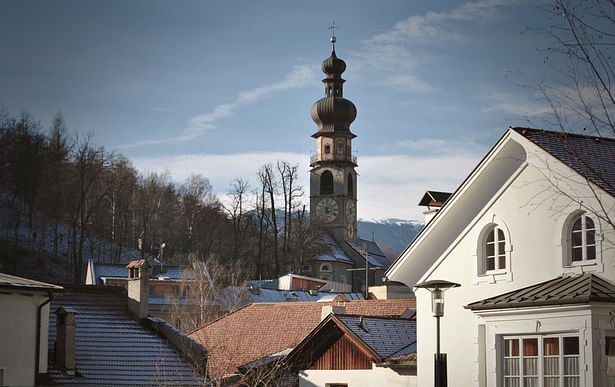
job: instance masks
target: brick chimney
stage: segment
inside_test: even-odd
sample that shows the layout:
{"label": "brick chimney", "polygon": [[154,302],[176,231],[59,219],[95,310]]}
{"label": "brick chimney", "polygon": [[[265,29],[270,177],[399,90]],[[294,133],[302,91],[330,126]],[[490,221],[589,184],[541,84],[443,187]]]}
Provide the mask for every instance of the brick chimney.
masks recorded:
{"label": "brick chimney", "polygon": [[146,260],[142,259],[137,261],[132,261],[125,267],[129,269],[128,284],[128,306],[131,311],[137,318],[142,319],[147,317],[148,313],[149,283],[149,272],[150,266]]}
{"label": "brick chimney", "polygon": [[57,328],[55,350],[55,360],[57,365],[65,370],[66,374],[71,375],[75,375],[75,318],[76,310],[68,307],[59,307],[56,312],[56,322]]}
{"label": "brick chimney", "polygon": [[323,305],[322,308],[321,317],[321,321],[325,319],[329,314],[344,314],[346,311],[345,305]]}

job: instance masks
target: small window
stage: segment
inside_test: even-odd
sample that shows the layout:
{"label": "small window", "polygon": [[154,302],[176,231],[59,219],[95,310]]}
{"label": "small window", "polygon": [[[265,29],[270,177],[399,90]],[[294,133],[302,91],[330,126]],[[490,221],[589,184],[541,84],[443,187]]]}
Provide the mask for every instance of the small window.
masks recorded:
{"label": "small window", "polygon": [[506,241],[503,230],[497,227],[495,227],[488,233],[485,245],[485,265],[486,271],[501,270],[506,269],[505,248]]}
{"label": "small window", "polygon": [[307,273],[312,271],[312,266],[309,264],[304,264],[302,268],[302,272]]}
{"label": "small window", "polygon": [[321,263],[320,270],[322,272],[331,272],[331,266],[329,264],[323,263],[322,265]]}
{"label": "small window", "polygon": [[592,261],[595,262],[596,256],[596,243],[595,232],[596,230],[594,222],[589,216],[582,214],[573,222],[570,234],[570,259],[571,263]]}
{"label": "small window", "polygon": [[333,194],[333,176],[331,172],[327,170],[322,173],[320,180],[320,194],[323,195],[329,195]]}
{"label": "small window", "polygon": [[326,154],[330,154],[331,152],[331,146],[329,145],[325,145],[324,149],[324,153]]}
{"label": "small window", "polygon": [[347,182],[347,195],[349,198],[353,198],[354,192],[354,187],[352,175],[349,172]]}

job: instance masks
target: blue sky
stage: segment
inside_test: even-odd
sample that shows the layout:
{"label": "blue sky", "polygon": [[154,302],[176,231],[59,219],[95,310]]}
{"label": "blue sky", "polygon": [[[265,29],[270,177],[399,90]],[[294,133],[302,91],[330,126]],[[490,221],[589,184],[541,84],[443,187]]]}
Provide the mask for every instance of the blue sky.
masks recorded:
{"label": "blue sky", "polygon": [[14,115],[24,108],[47,125],[58,110],[64,114],[72,133],[93,133],[95,142],[125,154],[142,171],[169,171],[174,180],[182,181],[192,172],[205,174],[221,197],[236,176],[254,181],[259,165],[281,159],[299,164],[307,199],[309,154],[316,148],[311,135],[317,129],[310,117],[311,105],[324,94],[320,64],[331,52],[329,25],[338,24],[336,52],[346,63],[344,96],[354,102],[359,113],[351,128],[358,136],[352,145],[358,153],[358,217],[422,219],[422,209],[416,206],[425,190],[454,190],[509,125],[528,125],[528,119],[538,123],[549,110],[532,87],[545,77],[545,41],[525,28],[547,25],[547,15],[532,2],[495,0],[418,2],[404,0],[362,1],[119,1],[92,2],[88,1],[0,1],[0,103]]}

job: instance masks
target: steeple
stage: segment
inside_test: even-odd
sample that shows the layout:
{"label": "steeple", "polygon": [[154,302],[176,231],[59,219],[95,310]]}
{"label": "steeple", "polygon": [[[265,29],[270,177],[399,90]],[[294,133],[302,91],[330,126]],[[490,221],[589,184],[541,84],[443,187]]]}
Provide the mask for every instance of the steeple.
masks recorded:
{"label": "steeple", "polygon": [[[336,39],[334,34],[330,39],[333,46],[331,56],[323,61],[321,68],[326,77],[323,81],[325,88],[325,96],[319,100],[312,106],[311,115],[318,128],[312,137],[316,139],[316,154],[310,159],[310,212],[312,221],[320,224],[331,232],[337,240],[356,240],[356,179],[357,175],[355,169],[357,162],[352,153],[352,139],[357,136],[350,131],[350,124],[355,120],[357,112],[353,103],[343,97],[343,85],[345,81],[341,76],[346,69],[346,63],[336,55],[335,48]],[[331,29],[338,28],[332,25]]]}

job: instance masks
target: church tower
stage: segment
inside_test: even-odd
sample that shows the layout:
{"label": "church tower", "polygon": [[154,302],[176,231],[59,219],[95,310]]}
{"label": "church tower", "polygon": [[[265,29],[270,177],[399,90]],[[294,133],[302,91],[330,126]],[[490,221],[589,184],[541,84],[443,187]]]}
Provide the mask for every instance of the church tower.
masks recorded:
{"label": "church tower", "polygon": [[345,80],[340,77],[346,68],[345,62],[337,57],[335,51],[335,36],[331,36],[331,42],[333,46],[331,56],[323,61],[321,68],[327,77],[323,80],[325,91],[325,96],[314,104],[311,111],[312,118],[318,127],[318,131],[311,136],[316,139],[316,154],[310,158],[310,210],[311,222],[322,226],[329,230],[337,240],[357,241],[357,218],[356,213],[357,191],[357,174],[355,170],[357,163],[356,157],[352,153],[352,139],[356,137],[350,130],[350,124],[356,119],[356,109],[353,103],[343,97],[343,85]]}

